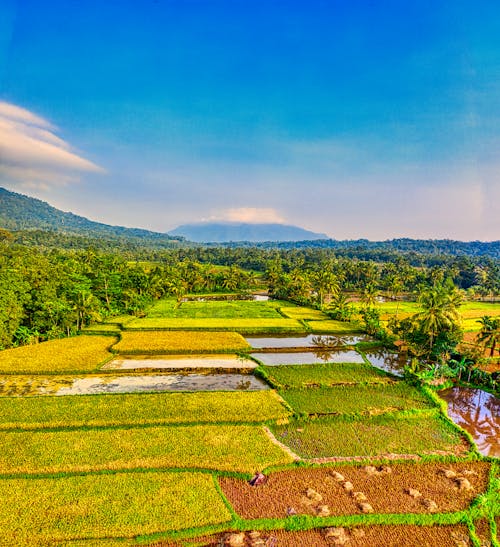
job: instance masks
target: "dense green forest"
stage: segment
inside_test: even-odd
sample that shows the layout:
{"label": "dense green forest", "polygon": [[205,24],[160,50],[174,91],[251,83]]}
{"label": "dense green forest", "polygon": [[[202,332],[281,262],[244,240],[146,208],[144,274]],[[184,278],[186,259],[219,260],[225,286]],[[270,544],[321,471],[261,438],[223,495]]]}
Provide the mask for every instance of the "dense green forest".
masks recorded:
{"label": "dense green forest", "polygon": [[189,246],[166,249],[131,248],[106,252],[99,248],[69,249],[48,246],[20,244],[18,236],[2,229],[0,236],[0,347],[8,347],[72,334],[92,322],[123,313],[142,315],[153,300],[170,295],[180,299],[184,294],[220,291],[243,291],[257,288],[268,289],[275,297],[322,306],[329,297],[329,313],[341,319],[350,318],[346,294],[356,293],[368,303],[381,293],[393,299],[405,294],[415,298],[427,288],[447,285],[453,289],[466,291],[469,297],[494,297],[500,293],[500,261],[486,257],[475,257],[421,254],[418,258],[394,251],[382,258],[376,249],[366,260],[329,249],[306,248],[298,249],[270,249],[255,247]]}

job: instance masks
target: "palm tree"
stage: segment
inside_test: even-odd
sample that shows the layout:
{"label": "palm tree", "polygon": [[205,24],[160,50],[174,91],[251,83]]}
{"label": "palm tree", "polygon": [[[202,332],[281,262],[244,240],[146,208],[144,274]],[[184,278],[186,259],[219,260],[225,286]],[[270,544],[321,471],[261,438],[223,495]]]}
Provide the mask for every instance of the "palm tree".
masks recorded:
{"label": "palm tree", "polygon": [[462,294],[456,290],[449,290],[441,285],[435,285],[421,292],[418,302],[423,309],[413,317],[413,318],[419,329],[428,339],[429,354],[433,349],[435,340],[440,333],[458,328],[461,318],[458,308],[462,301]]}
{"label": "palm tree", "polygon": [[498,345],[500,351],[500,317],[493,318],[489,316],[483,316],[478,321],[481,325],[481,329],[476,338],[477,343],[482,343],[484,348],[490,348],[490,357],[493,357]]}
{"label": "palm tree", "polygon": [[323,308],[325,296],[338,293],[340,289],[337,277],[330,271],[325,268],[311,274],[311,282],[312,288],[316,291],[319,300],[320,308]]}

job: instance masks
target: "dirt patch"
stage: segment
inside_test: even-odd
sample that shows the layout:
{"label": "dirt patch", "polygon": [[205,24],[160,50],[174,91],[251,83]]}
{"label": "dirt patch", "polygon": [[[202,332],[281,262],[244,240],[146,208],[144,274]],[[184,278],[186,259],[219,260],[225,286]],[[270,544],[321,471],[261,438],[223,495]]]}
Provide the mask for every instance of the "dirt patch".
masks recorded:
{"label": "dirt patch", "polygon": [[490,524],[487,519],[482,519],[474,522],[475,531],[481,543],[481,547],[491,547],[491,537]]}
{"label": "dirt patch", "polygon": [[[472,545],[466,527],[462,525],[450,526],[412,526],[408,525],[394,526],[377,525],[369,527],[337,528],[326,528],[299,532],[277,531],[258,531],[242,533],[230,533],[193,540],[194,544],[208,546],[271,547],[295,547],[299,546],[316,547],[331,547],[337,545],[344,545],[348,547],[413,547],[417,545],[421,547],[464,547]],[[164,547],[172,545],[156,543],[155,546]],[[177,545],[191,545],[187,540]]]}
{"label": "dirt patch", "polygon": [[450,464],[435,464],[401,463],[382,466],[337,466],[312,469],[294,469],[270,474],[265,484],[254,488],[243,480],[231,478],[219,478],[224,493],[238,514],[246,519],[269,518],[281,518],[295,514],[305,514],[319,516],[359,514],[364,513],[429,513],[457,511],[467,508],[475,497],[486,490],[490,465],[486,462],[467,462]]}

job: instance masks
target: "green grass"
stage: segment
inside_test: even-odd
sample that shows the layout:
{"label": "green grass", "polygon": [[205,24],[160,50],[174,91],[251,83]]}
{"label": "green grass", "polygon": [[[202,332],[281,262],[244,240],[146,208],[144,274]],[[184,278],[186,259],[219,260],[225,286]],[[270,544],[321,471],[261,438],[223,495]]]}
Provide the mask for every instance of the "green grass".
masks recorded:
{"label": "green grass", "polygon": [[284,425],[275,425],[271,427],[278,440],[290,447],[297,455],[307,458],[349,457],[358,456],[362,457],[379,456],[390,454],[426,454],[439,451],[454,452],[461,444],[461,436],[452,425],[439,415],[395,415],[386,414],[364,419],[349,419],[342,417],[325,417],[305,422],[296,420]]}
{"label": "green grass", "polygon": [[231,516],[216,488],[212,476],[200,473],[119,473],[107,475],[96,475],[30,479],[0,479],[0,515],[1,545],[9,546],[32,545],[53,545],[57,542],[88,538],[129,537],[186,528],[215,524],[229,521]]}
{"label": "green grass", "polygon": [[159,468],[210,469],[251,473],[269,466],[290,463],[291,457],[270,441],[260,426],[230,425],[201,425],[195,426],[141,427],[56,431],[0,432],[0,474],[29,474],[109,470]]}
{"label": "green grass", "polygon": [[17,374],[30,373],[90,372],[97,370],[101,365],[112,357],[109,349],[118,340],[114,337],[108,336],[81,335],[75,337],[53,340],[38,344],[0,351],[0,373],[13,373]]}
{"label": "green grass", "polygon": [[415,388],[403,382],[393,384],[381,385],[340,386],[317,388],[293,388],[281,392],[282,397],[288,402],[293,409],[300,413],[315,414],[372,414],[399,410],[422,409],[428,409],[434,406],[427,398]]}
{"label": "green grass", "polygon": [[274,384],[289,388],[297,388],[306,387],[311,385],[324,386],[330,386],[338,384],[363,383],[387,383],[391,379],[384,373],[367,364],[355,364],[347,363],[344,364],[291,365],[277,366],[262,366],[261,368],[265,376],[269,377]]}
{"label": "green grass", "polygon": [[245,333],[263,333],[267,332],[274,333],[299,332],[305,332],[306,329],[296,320],[281,318],[257,318],[219,319],[213,318],[195,319],[185,318],[181,319],[163,318],[149,318],[137,319],[129,323],[125,328],[132,330],[180,330],[213,331],[235,331]]}
{"label": "green grass", "polygon": [[124,331],[119,342],[112,348],[120,353],[131,354],[203,353],[233,353],[250,349],[249,345],[241,335],[235,332],[217,332],[167,331],[161,332],[149,331],[140,331],[136,332]]}
{"label": "green grass", "polygon": [[206,318],[221,319],[256,318],[280,318],[281,316],[277,310],[278,304],[272,301],[247,301],[243,300],[225,301],[191,301],[183,302],[180,307],[176,307],[176,302],[173,298],[159,300],[147,312],[147,318],[206,319]]}
{"label": "green grass", "polygon": [[358,333],[363,332],[362,328],[356,323],[339,321],[330,319],[328,320],[321,320],[307,321],[308,326],[313,332],[322,333],[338,334],[353,333]]}
{"label": "green grass", "polygon": [[314,309],[305,307],[290,307],[281,307],[280,309],[283,314],[288,317],[292,319],[303,320],[323,320],[328,319],[328,316],[319,310]]}
{"label": "green grass", "polygon": [[188,393],[156,393],[112,395],[89,395],[53,397],[22,397],[16,398],[6,397],[0,398],[0,429],[10,429],[17,428],[26,429],[87,426],[150,424],[162,424],[236,422],[252,423],[284,418],[289,414],[278,395],[272,391],[213,393],[206,392]]}

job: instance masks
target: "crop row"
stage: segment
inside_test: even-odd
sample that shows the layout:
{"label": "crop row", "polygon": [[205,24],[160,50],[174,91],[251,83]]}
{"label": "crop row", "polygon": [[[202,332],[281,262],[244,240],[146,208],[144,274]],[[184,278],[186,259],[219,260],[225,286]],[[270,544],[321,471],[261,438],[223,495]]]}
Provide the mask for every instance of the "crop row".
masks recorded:
{"label": "crop row", "polygon": [[314,388],[293,388],[282,391],[281,394],[290,405],[299,413],[316,414],[377,414],[396,410],[429,409],[434,406],[422,393],[415,388],[403,382],[383,385],[377,384],[373,385],[341,386]]}
{"label": "crop row", "polygon": [[307,365],[303,365],[297,366],[293,365],[273,366],[263,366],[259,368],[271,382],[284,388],[299,388],[311,386],[330,386],[338,384],[377,383],[387,383],[391,381],[388,375],[370,365],[362,363],[325,363],[327,364]]}
{"label": "crop row", "polygon": [[112,336],[102,336],[82,335],[75,337],[53,340],[39,344],[4,350],[0,352],[0,373],[32,373],[37,374],[49,372],[91,372],[96,370],[106,361],[112,357],[110,349],[117,339]]}
{"label": "crop row", "polygon": [[16,547],[22,545],[45,546],[81,538],[95,538],[88,543],[96,546],[98,538],[127,537],[197,526],[204,526],[228,521],[232,518],[216,488],[212,476],[200,473],[121,473],[102,475],[72,476],[53,478],[22,478],[0,479],[0,529],[2,533],[0,540],[2,545]]}
{"label": "crop row", "polygon": [[269,439],[262,427],[239,425],[201,425],[197,426],[139,427],[122,427],[107,429],[72,430],[54,431],[0,431],[0,474],[31,474],[153,468],[179,468],[210,469],[251,473],[269,466],[289,463],[293,459]]}
{"label": "crop row", "polygon": [[0,429],[27,429],[96,426],[129,425],[139,424],[222,423],[232,422],[255,423],[286,418],[289,414],[278,395],[273,391],[241,392],[154,393],[138,394],[90,395],[51,397],[0,397]]}
{"label": "crop row", "polygon": [[138,354],[145,353],[149,354],[184,353],[206,353],[219,352],[232,353],[249,349],[248,344],[242,336],[235,332],[198,332],[182,331],[136,332],[124,331],[119,342],[113,348],[121,354]]}
{"label": "crop row", "polygon": [[323,417],[308,421],[293,420],[286,424],[270,426],[278,440],[290,447],[295,453],[304,458],[359,457],[380,456],[390,454],[426,454],[439,452],[456,453],[460,454],[464,452],[464,440],[454,427],[446,420],[439,415],[426,413],[413,415],[384,414],[368,418],[348,419],[344,417]]}

